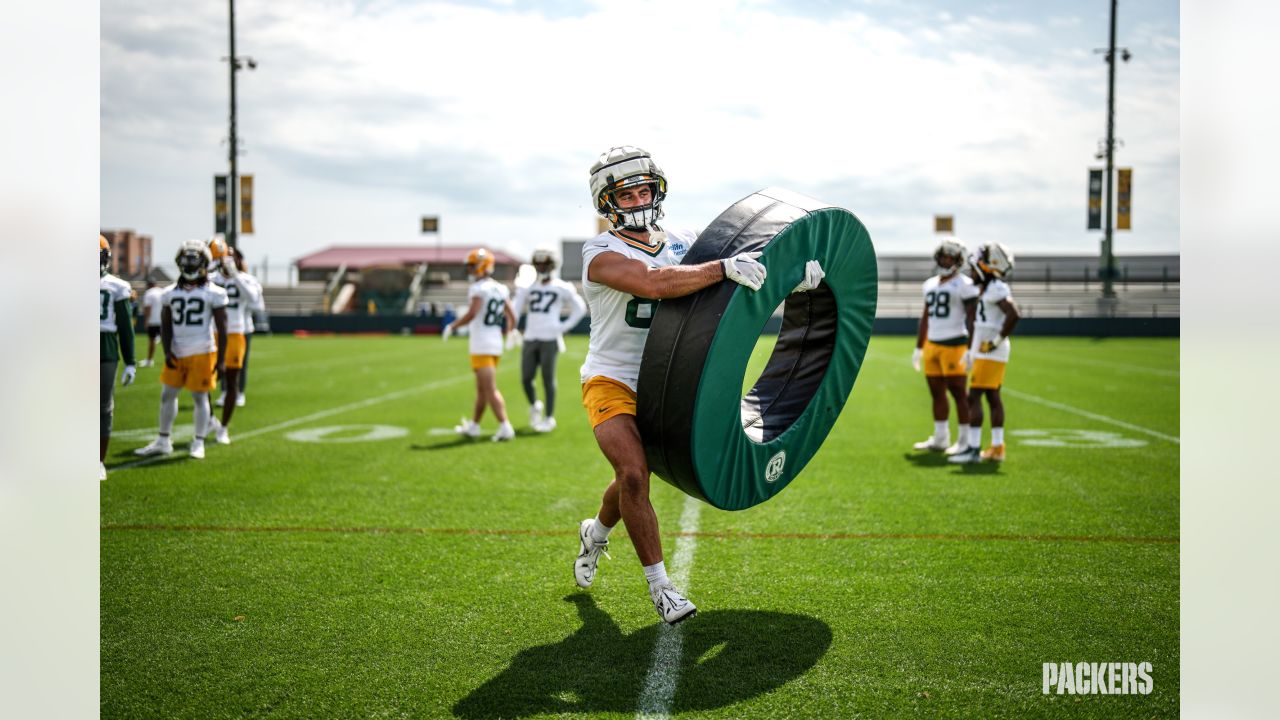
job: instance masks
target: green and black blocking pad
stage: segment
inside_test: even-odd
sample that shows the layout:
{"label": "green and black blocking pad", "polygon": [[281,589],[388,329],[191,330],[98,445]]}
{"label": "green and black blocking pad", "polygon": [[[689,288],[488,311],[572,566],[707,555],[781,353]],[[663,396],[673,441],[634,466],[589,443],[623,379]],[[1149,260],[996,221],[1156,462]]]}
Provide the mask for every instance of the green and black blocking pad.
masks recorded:
{"label": "green and black blocking pad", "polygon": [[[660,301],[651,323],[639,374],[637,420],[651,471],[687,494],[726,510],[745,509],[764,502],[785,488],[815,455],[839,416],[860,370],[871,333],[877,298],[877,261],[868,231],[852,212],[777,187],[752,194],[724,211],[696,240],[682,264],[696,264],[758,250],[769,274],[761,290],[754,292],[728,280],[688,296]],[[769,318],[785,299],[783,318],[776,346],[759,380],[744,398],[741,391],[750,355]],[[817,258],[826,274],[820,288],[804,293],[790,293],[803,279],[805,263]]]}

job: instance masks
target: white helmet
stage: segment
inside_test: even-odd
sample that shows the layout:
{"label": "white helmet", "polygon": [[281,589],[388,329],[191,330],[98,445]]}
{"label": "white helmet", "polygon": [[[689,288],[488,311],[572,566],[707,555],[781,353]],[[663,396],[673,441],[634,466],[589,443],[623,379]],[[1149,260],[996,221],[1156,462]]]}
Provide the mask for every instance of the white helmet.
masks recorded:
{"label": "white helmet", "polygon": [[[597,213],[608,220],[613,226],[639,230],[654,226],[663,215],[661,204],[665,198],[667,187],[665,175],[647,151],[633,146],[612,147],[600,156],[590,170],[590,187]],[[648,205],[626,209],[618,208],[613,194],[620,189],[647,184],[652,185],[652,201]]]}
{"label": "white helmet", "polygon": [[178,267],[182,279],[190,281],[203,280],[207,275],[208,267],[212,259],[211,254],[205,241],[199,240],[187,240],[182,243],[175,257],[175,261]]}
{"label": "white helmet", "polygon": [[556,261],[554,253],[550,250],[545,248],[539,248],[534,251],[531,259],[531,263],[537,272],[539,279],[546,279],[550,278],[552,270],[556,267]]}
{"label": "white helmet", "polygon": [[[961,242],[952,238],[948,238],[941,241],[935,250],[933,257],[936,263],[935,272],[945,278],[961,270],[965,264],[966,247]],[[940,259],[944,257],[952,257],[954,261],[951,267],[943,267]]]}
{"label": "white helmet", "polygon": [[972,258],[972,264],[981,276],[987,276],[1004,279],[1010,275],[1014,266],[1014,256],[1006,247],[999,243],[990,242],[981,245]]}

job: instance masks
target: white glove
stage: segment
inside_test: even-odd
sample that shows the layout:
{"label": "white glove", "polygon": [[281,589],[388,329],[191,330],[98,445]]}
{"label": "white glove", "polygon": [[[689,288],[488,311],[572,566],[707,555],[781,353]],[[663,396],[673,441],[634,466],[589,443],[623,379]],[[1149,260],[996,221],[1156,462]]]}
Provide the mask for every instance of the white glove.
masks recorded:
{"label": "white glove", "polygon": [[825,276],[825,274],[818,260],[811,260],[806,262],[804,276],[802,280],[792,291],[792,293],[806,292],[817,288]]}
{"label": "white glove", "polygon": [[920,348],[915,348],[913,352],[911,362],[913,369],[917,372],[921,371],[922,349]]}
{"label": "white glove", "polygon": [[973,363],[972,351],[968,350],[967,348],[962,357],[961,361],[965,368],[966,372],[968,372],[972,369]]}
{"label": "white glove", "polygon": [[762,252],[755,252],[741,253],[736,256],[721,260],[726,278],[742,285],[753,291],[759,290],[768,274],[765,267],[756,260],[761,256]]}
{"label": "white glove", "polygon": [[518,329],[514,329],[506,335],[505,348],[509,350],[515,348],[521,347],[523,343],[523,339],[522,335]]}
{"label": "white glove", "polygon": [[446,324],[443,329],[441,334],[443,342],[444,340],[446,343],[453,334],[453,329],[452,324]]}
{"label": "white glove", "polygon": [[122,386],[128,386],[134,382],[136,375],[136,365],[130,364],[125,366],[122,374],[121,381]]}
{"label": "white glove", "polygon": [[557,347],[559,352],[563,354],[566,350],[566,347],[564,339],[562,335],[557,337]]}
{"label": "white glove", "polygon": [[229,279],[234,279],[238,276],[239,272],[234,260],[228,256],[221,259],[220,268],[222,275]]}

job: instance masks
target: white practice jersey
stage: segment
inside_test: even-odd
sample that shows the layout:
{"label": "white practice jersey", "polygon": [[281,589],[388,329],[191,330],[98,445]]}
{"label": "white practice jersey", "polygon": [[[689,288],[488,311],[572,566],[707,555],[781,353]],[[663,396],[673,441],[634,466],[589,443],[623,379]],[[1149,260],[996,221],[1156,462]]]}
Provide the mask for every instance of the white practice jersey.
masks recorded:
{"label": "white practice jersey", "polygon": [[240,272],[233,278],[228,278],[220,272],[214,272],[209,274],[209,280],[225,290],[228,298],[227,311],[227,333],[232,334],[247,334],[253,331],[251,310],[261,302],[262,288],[256,278],[246,272]]}
{"label": "white practice jersey", "polygon": [[639,242],[623,238],[610,232],[601,234],[583,245],[583,288],[591,314],[589,350],[580,372],[582,383],[595,376],[603,376],[622,382],[634,391],[637,387],[639,368],[647,335],[658,301],[634,296],[589,280],[589,268],[593,259],[604,252],[614,252],[656,268],[679,264],[697,237],[695,232],[669,229],[664,240],[651,247]]}
{"label": "white practice jersey", "polygon": [[172,351],[177,358],[215,352],[216,348],[213,310],[226,307],[228,303],[227,292],[213,283],[207,282],[198,286],[185,288],[175,284],[165,291],[162,302],[171,309],[173,338]]}
{"label": "white practice jersey", "polygon": [[117,319],[115,305],[119,300],[128,300],[131,296],[131,286],[125,281],[111,274],[105,274],[100,277],[100,332],[118,332],[118,321],[129,322],[130,318]]}
{"label": "white practice jersey", "polygon": [[511,295],[507,287],[491,278],[484,278],[473,283],[468,290],[468,301],[477,297],[481,298],[480,308],[469,324],[470,355],[501,355],[503,351],[503,332],[506,322],[505,307]]}
{"label": "white practice jersey", "polygon": [[166,288],[156,286],[146,290],[143,296],[142,301],[145,317],[145,321],[148,326],[159,326],[161,323],[161,314],[163,305],[162,298]]}
{"label": "white practice jersey", "polygon": [[966,315],[964,301],[978,297],[979,290],[968,276],[958,272],[944,281],[938,276],[931,277],[923,283],[923,292],[928,315],[927,340],[934,342],[940,342],[968,337],[965,323]]}
{"label": "white practice jersey", "polygon": [[1008,284],[999,279],[993,279],[980,294],[975,321],[975,336],[972,347],[975,352],[974,357],[1007,362],[1010,352],[1011,339],[1005,339],[992,353],[982,353],[979,349],[983,341],[993,341],[998,337],[1006,319],[1006,314],[998,305],[1003,299],[1012,302],[1011,290]]}
{"label": "white practice jersey", "polygon": [[[524,340],[541,341],[556,341],[569,329],[577,325],[586,312],[586,305],[572,284],[558,278],[553,278],[546,282],[536,282],[532,285],[518,290],[513,309],[518,318],[522,311],[528,312],[524,334]],[[567,320],[561,320],[562,311],[566,306],[566,299],[571,306]]]}

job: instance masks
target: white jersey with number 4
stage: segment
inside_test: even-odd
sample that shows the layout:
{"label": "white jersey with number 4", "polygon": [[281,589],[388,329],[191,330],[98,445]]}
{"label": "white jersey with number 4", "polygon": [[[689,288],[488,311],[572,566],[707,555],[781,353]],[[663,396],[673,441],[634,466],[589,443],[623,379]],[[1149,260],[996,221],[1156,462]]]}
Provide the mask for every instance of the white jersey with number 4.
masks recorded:
{"label": "white jersey with number 4", "polygon": [[975,321],[975,337],[972,346],[975,352],[974,359],[988,359],[1005,362],[1009,359],[1012,339],[1007,338],[991,353],[980,352],[982,341],[993,341],[998,337],[1006,319],[1006,314],[999,306],[1000,302],[1006,300],[1012,301],[1011,289],[1008,284],[999,279],[993,279],[982,291],[979,298]]}
{"label": "white jersey with number 4", "polygon": [[[522,311],[528,312],[523,339],[534,341],[557,341],[562,335],[562,328],[566,326],[570,328],[575,325],[585,313],[587,307],[573,285],[559,278],[552,278],[546,282],[536,282],[530,287],[518,289],[513,309],[518,318]],[[573,305],[567,321],[561,321],[561,313],[567,299]]]}
{"label": "white jersey with number 4", "polygon": [[234,278],[229,278],[218,272],[209,274],[209,281],[221,287],[226,291],[228,299],[227,310],[227,334],[245,334],[253,332],[251,311],[261,300],[262,288],[256,278],[245,272],[238,272]]}
{"label": "white jersey with number 4", "polygon": [[[125,281],[111,274],[105,274],[100,277],[100,332],[118,332],[118,326],[115,305],[119,300],[128,300],[131,296],[131,286]],[[120,322],[129,322],[131,318],[120,318]]]}
{"label": "white jersey with number 4", "polygon": [[172,328],[172,352],[178,358],[216,352],[213,310],[226,307],[228,303],[226,291],[212,283],[206,282],[195,287],[172,286],[165,291],[162,301],[171,310]]}
{"label": "white jersey with number 4", "polygon": [[634,296],[589,279],[590,262],[603,253],[614,252],[656,268],[679,264],[697,237],[695,232],[668,229],[664,238],[651,246],[607,231],[583,245],[583,288],[591,314],[589,350],[580,372],[582,383],[596,376],[603,376],[622,382],[634,391],[637,387],[639,369],[645,342],[658,301]]}
{"label": "white jersey with number 4", "polygon": [[923,283],[923,291],[928,318],[927,339],[933,342],[953,341],[958,338],[965,338],[968,334],[965,323],[966,315],[964,301],[977,298],[979,291],[970,278],[959,272],[944,280],[939,276],[931,277]]}
{"label": "white jersey with number 4", "polygon": [[479,297],[481,301],[480,307],[469,325],[470,342],[470,355],[501,355],[503,351],[503,332],[506,322],[505,307],[510,295],[508,288],[504,285],[491,278],[484,278],[473,283],[468,290],[468,300]]}

